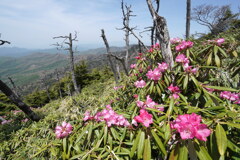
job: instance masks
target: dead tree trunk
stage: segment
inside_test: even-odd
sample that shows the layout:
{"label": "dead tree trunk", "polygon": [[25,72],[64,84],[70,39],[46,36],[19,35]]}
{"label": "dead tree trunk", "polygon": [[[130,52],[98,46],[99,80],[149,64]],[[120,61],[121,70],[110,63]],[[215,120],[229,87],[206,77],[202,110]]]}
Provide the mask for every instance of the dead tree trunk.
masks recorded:
{"label": "dead tree trunk", "polygon": [[188,39],[190,35],[190,27],[191,13],[191,0],[187,0],[186,15],[186,39]]}
{"label": "dead tree trunk", "polygon": [[31,110],[29,106],[28,106],[23,102],[22,102],[16,94],[2,81],[0,79],[0,89],[10,100],[24,112],[31,120],[35,121],[39,121],[40,119],[40,117]]}
{"label": "dead tree trunk", "polygon": [[101,36],[103,40],[106,47],[107,52],[107,56],[110,64],[111,69],[113,72],[115,81],[117,84],[119,80],[119,76],[118,78],[116,67],[115,67],[111,58],[111,54],[109,45],[105,35],[104,29],[102,29],[101,32],[102,32]]}
{"label": "dead tree trunk", "polygon": [[163,56],[164,61],[168,64],[171,69],[174,65],[173,57],[170,46],[170,38],[167,26],[166,20],[165,18],[158,15],[156,11],[155,11],[153,7],[152,2],[151,0],[146,0],[148,5],[149,10],[156,25],[156,38],[159,40],[160,44],[161,52]]}
{"label": "dead tree trunk", "polygon": [[[80,88],[82,87],[78,87],[76,80],[76,77],[74,69],[74,57],[73,53],[74,55],[73,48],[73,41],[77,41],[76,38],[77,38],[77,34],[76,33],[74,38],[73,38],[71,33],[69,33],[69,36],[64,36],[54,37],[53,39],[59,38],[63,38],[65,40],[63,41],[67,46],[68,44],[68,48],[64,49],[69,51],[69,57],[70,65],[72,80],[74,87],[75,92],[79,94],[81,90]],[[55,45],[60,46],[58,43]],[[64,42],[67,40],[68,40],[68,42]]]}

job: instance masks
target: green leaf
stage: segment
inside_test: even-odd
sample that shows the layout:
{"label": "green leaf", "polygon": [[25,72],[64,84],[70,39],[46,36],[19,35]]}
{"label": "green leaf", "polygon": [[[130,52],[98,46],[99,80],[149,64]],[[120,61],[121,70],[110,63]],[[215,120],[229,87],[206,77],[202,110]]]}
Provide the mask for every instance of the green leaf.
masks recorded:
{"label": "green leaf", "polygon": [[219,67],[221,66],[221,62],[219,57],[215,52],[214,56],[215,58],[215,62],[218,68]]}
{"label": "green leaf", "polygon": [[104,141],[104,145],[106,145],[107,139],[108,133],[107,135],[108,131],[108,126],[105,126],[104,131],[104,137],[103,135]]}
{"label": "green leaf", "polygon": [[228,122],[224,123],[226,122],[221,122],[221,124],[226,124],[232,127],[234,127],[240,129],[240,124],[236,123],[232,123]]}
{"label": "green leaf", "polygon": [[151,131],[151,132],[153,136],[153,137],[157,144],[159,148],[164,155],[168,155],[167,154],[166,150],[161,140],[155,132],[153,128]]}
{"label": "green leaf", "polygon": [[211,52],[208,57],[207,62],[206,60],[206,65],[209,66],[211,64],[212,60],[212,52]]}
{"label": "green leaf", "polygon": [[93,131],[92,127],[93,129],[93,124],[90,124],[88,132],[88,135],[87,140],[90,141],[92,134],[92,129]]}
{"label": "green leaf", "polygon": [[240,148],[232,142],[229,140],[228,141],[227,145],[228,147],[229,148],[233,151],[237,153],[240,153]]}
{"label": "green leaf", "polygon": [[138,146],[138,150],[137,155],[138,159],[141,159],[143,155],[144,143],[145,138],[145,134],[142,130],[140,137]]}
{"label": "green leaf", "polygon": [[195,143],[194,142],[194,147],[196,152],[199,159],[200,160],[212,160],[212,159],[208,153],[208,152],[205,147],[205,146]]}
{"label": "green leaf", "polygon": [[75,142],[76,145],[86,133],[87,130],[89,126],[87,125],[82,131],[78,138]]}
{"label": "green leaf", "polygon": [[218,50],[219,47],[216,45],[215,44],[213,48],[214,54],[217,54]]}
{"label": "green leaf", "polygon": [[227,148],[227,137],[225,131],[222,126],[218,123],[216,129],[216,137],[218,148],[218,150],[221,156],[224,156],[225,152]]}
{"label": "green leaf", "polygon": [[150,160],[151,158],[151,150],[150,137],[148,136],[146,140],[145,138],[144,146],[144,150],[143,159],[146,160]]}
{"label": "green leaf", "polygon": [[181,144],[179,149],[179,153],[178,160],[188,160],[188,150],[186,145],[185,144]]}
{"label": "green leaf", "polygon": [[238,90],[231,88],[226,87],[214,86],[207,86],[205,87],[215,89],[223,91],[228,91],[237,92]]}
{"label": "green leaf", "polygon": [[115,140],[120,140],[119,136],[116,130],[112,127],[110,129],[113,136]]}
{"label": "green leaf", "polygon": [[132,158],[133,157],[135,152],[137,148],[139,143],[139,139],[141,135],[141,131],[140,130],[135,140],[134,141],[132,148],[131,147],[130,158]]}
{"label": "green leaf", "polygon": [[169,116],[173,113],[172,112],[174,105],[174,99],[172,98],[171,97],[169,107],[167,112],[167,116]]}
{"label": "green leaf", "polygon": [[218,47],[219,51],[227,58],[228,57],[225,51],[220,47]]}
{"label": "green leaf", "polygon": [[184,79],[183,88],[185,91],[187,89],[188,81],[188,75],[186,75]]}

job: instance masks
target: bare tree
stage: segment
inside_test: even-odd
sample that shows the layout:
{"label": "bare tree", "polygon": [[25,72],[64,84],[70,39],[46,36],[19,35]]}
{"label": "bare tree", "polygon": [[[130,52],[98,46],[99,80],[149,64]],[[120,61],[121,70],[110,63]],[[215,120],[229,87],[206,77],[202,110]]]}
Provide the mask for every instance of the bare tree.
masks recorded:
{"label": "bare tree", "polygon": [[40,119],[40,117],[29,108],[31,107],[27,106],[24,102],[22,102],[16,94],[2,81],[0,79],[0,89],[10,100],[24,112],[31,120],[35,121],[39,121]]}
{"label": "bare tree", "polygon": [[[154,21],[156,25],[156,38],[159,40],[160,44],[161,52],[163,56],[164,61],[168,64],[170,68],[172,68],[174,64],[173,57],[170,46],[170,38],[167,26],[166,19],[163,17],[158,15],[158,14],[154,8],[152,2],[152,0],[146,0],[146,1],[148,5],[149,10]],[[159,4],[159,1],[158,2]]]}
{"label": "bare tree", "polygon": [[230,28],[232,22],[238,18],[239,13],[235,14],[232,14],[231,10],[229,5],[225,5],[220,7],[219,6],[215,6],[209,5],[203,4],[205,5],[201,5],[194,8],[192,14],[192,20],[193,20],[202,25],[206,26],[210,30],[211,34],[216,35],[219,33],[224,31]]}
{"label": "bare tree", "polygon": [[63,36],[53,37],[53,39],[57,39],[59,38],[64,39],[62,43],[62,44],[57,43],[57,44],[54,45],[59,46],[62,48],[63,48],[63,44],[69,45],[67,46],[69,47],[64,49],[69,51],[70,68],[71,70],[72,81],[74,86],[74,89],[76,93],[80,93],[81,89],[79,88],[82,88],[77,85],[76,77],[74,69],[74,59],[73,42],[76,41],[77,41],[77,35],[76,31],[74,36],[73,38],[71,33],[69,33],[69,36]]}
{"label": "bare tree", "polygon": [[190,27],[191,13],[191,0],[187,0],[186,11],[186,39],[188,39],[190,35]]}
{"label": "bare tree", "polygon": [[111,69],[113,72],[115,81],[117,84],[120,78],[117,73],[116,66],[115,66],[111,57],[112,57],[112,53],[111,53],[109,45],[105,35],[104,29],[102,29],[101,32],[101,36],[103,40],[106,47],[107,52],[107,56],[110,64]]}

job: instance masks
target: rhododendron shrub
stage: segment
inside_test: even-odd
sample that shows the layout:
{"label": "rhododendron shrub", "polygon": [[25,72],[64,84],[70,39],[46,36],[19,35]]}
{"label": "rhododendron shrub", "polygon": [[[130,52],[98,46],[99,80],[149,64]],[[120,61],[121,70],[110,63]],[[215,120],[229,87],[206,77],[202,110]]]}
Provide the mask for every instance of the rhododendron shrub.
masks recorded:
{"label": "rhododendron shrub", "polygon": [[[138,61],[131,66],[129,76],[121,84],[123,87],[111,95],[106,103],[95,109],[88,109],[84,114],[79,125],[79,129],[73,130],[71,143],[70,154],[72,158],[87,159],[155,159],[198,159],[202,160],[209,159],[231,159],[238,156],[240,152],[238,144],[240,131],[239,116],[240,112],[239,99],[239,90],[235,87],[226,86],[218,78],[218,71],[222,68],[226,68],[227,63],[220,62],[220,58],[229,58],[233,55],[227,55],[227,49],[222,46],[229,44],[228,40],[219,38],[213,42],[207,41],[203,42],[197,41],[185,41],[177,38],[171,41],[171,46],[174,57],[174,65],[171,69],[164,60],[161,53],[159,44],[154,45],[147,51],[139,54],[134,58]],[[110,101],[111,105],[104,106]],[[233,81],[229,77],[228,81]]]}

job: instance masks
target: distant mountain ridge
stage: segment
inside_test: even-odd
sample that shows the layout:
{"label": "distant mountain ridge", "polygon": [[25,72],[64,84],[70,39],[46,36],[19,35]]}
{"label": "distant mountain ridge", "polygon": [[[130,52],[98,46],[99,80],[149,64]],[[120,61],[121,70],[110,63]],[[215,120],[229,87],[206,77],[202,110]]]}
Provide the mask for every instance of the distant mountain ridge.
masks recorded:
{"label": "distant mountain ridge", "polygon": [[[40,53],[55,54],[57,53],[62,54],[66,54],[67,52],[67,51],[63,49],[59,50],[55,48],[41,49],[30,49],[14,47],[0,47],[0,57],[13,57],[18,58],[16,57],[21,57],[36,53]],[[103,48],[87,49],[78,49],[81,51],[78,51],[74,54],[81,54],[79,55],[90,54],[102,54],[106,53],[106,49],[102,47]],[[111,51],[114,52],[118,52],[123,50],[125,48],[123,47],[111,47]]]}

